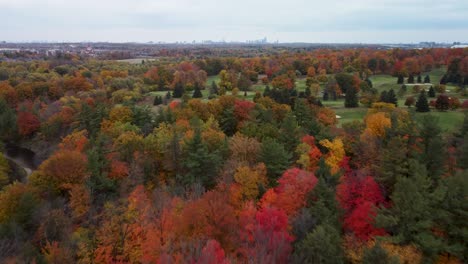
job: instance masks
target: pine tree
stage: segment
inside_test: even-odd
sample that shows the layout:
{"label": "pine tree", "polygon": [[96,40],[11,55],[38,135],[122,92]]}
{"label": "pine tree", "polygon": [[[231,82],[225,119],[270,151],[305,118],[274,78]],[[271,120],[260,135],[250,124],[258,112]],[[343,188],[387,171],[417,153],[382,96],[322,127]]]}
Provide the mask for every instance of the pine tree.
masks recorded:
{"label": "pine tree", "polygon": [[407,177],[409,174],[409,162],[407,142],[405,139],[399,136],[391,137],[385,148],[382,148],[381,156],[381,160],[380,167],[376,176],[376,181],[382,185],[385,188],[387,197],[393,192],[394,186],[398,178],[403,177]]}
{"label": "pine tree", "polygon": [[391,196],[392,203],[392,207],[379,209],[379,212],[375,219],[377,227],[382,227],[393,232],[393,236],[388,239],[392,242],[398,244],[408,244],[413,243],[417,245],[422,249],[426,256],[433,257],[437,255],[443,248],[443,242],[441,238],[432,231],[435,225],[436,209],[441,198],[438,194],[432,191],[432,182],[427,175],[425,167],[415,161],[410,161],[410,177],[399,177],[395,185],[395,189]]}
{"label": "pine tree", "polygon": [[263,93],[263,96],[266,97],[268,96],[269,98],[271,94],[271,90],[269,86],[270,85],[266,85],[265,89]]}
{"label": "pine tree", "polygon": [[426,95],[425,91],[423,89],[420,94],[416,103],[416,111],[419,112],[428,112],[430,111],[429,106]]}
{"label": "pine tree", "polygon": [[347,108],[351,108],[358,107],[358,102],[357,91],[355,87],[353,86],[349,86],[346,92],[345,99],[345,107]]}
{"label": "pine tree", "polygon": [[365,80],[365,81],[371,89],[372,87],[373,89],[373,84],[371,80],[367,77]]}
{"label": "pine tree", "polygon": [[311,96],[311,92],[310,87],[306,87],[305,91],[305,95],[307,98]]}
{"label": "pine tree", "polygon": [[171,99],[171,95],[170,91],[168,91],[165,96],[165,97],[166,100],[170,100]]}
{"label": "pine tree", "polygon": [[427,170],[430,176],[434,181],[438,180],[444,171],[445,152],[445,148],[444,141],[442,137],[442,131],[438,123],[438,118],[431,115],[421,116],[420,123],[420,136],[422,140],[423,151],[421,156],[423,164],[425,164]]}
{"label": "pine tree", "polygon": [[328,91],[325,90],[323,93],[323,99],[324,101],[328,101],[329,99],[329,95]]}
{"label": "pine tree", "polygon": [[373,264],[377,263],[382,264],[397,264],[400,262],[399,261],[398,257],[393,256],[393,257],[389,256],[389,254],[379,245],[381,244],[377,242],[372,248],[366,248],[363,255],[362,263],[365,264]]}
{"label": "pine tree", "polygon": [[6,102],[2,99],[0,99],[0,140],[9,140],[13,138],[17,133],[16,114],[14,110],[10,108]]}
{"label": "pine tree", "polygon": [[236,133],[237,129],[237,120],[234,114],[234,110],[231,106],[230,108],[226,108],[222,113],[220,120],[220,126],[224,133],[228,136],[232,136]]}
{"label": "pine tree", "polygon": [[466,170],[452,176],[443,178],[443,179],[436,192],[444,194],[442,201],[438,207],[439,211],[435,214],[436,218],[436,222],[440,228],[444,231],[444,236],[446,247],[446,251],[450,254],[454,255],[464,262],[468,261],[468,251],[466,247],[466,243],[468,236],[466,221],[468,214],[468,204],[466,201],[466,195],[468,192],[468,171]]}
{"label": "pine tree", "polygon": [[424,79],[424,83],[431,83],[431,81],[429,75],[426,75]]}
{"label": "pine tree", "polygon": [[210,95],[213,95],[218,94],[218,87],[215,81],[212,81],[210,89]]}
{"label": "pine tree", "polygon": [[382,91],[380,95],[380,100],[378,101],[383,102],[387,102],[388,94],[389,93],[385,90],[383,91]]}
{"label": "pine tree", "polygon": [[173,93],[173,97],[176,98],[181,98],[183,96],[184,92],[184,88],[182,83],[181,82],[177,82],[175,85]]}
{"label": "pine tree", "polygon": [[163,100],[162,102],[162,97],[160,96],[155,96],[153,103],[153,105],[157,106],[158,105],[162,104]]}
{"label": "pine tree", "polygon": [[385,102],[395,104],[393,105],[398,106],[398,101],[395,93],[393,89],[389,89],[391,90],[387,93],[387,97]]}
{"label": "pine tree", "polygon": [[267,175],[271,186],[276,186],[277,180],[282,174],[290,165],[291,154],[285,149],[283,145],[275,140],[276,139],[267,138],[263,140],[261,150],[260,156],[260,160],[264,163],[267,169]]}
{"label": "pine tree", "polygon": [[308,234],[305,239],[298,243],[293,258],[293,263],[309,263],[332,264],[339,264],[344,263],[344,255],[341,246],[341,239],[338,230],[328,225],[324,224],[316,227],[313,231]]}
{"label": "pine tree", "polygon": [[403,75],[398,75],[397,85],[398,84],[403,84],[404,83],[404,79]]}
{"label": "pine tree", "polygon": [[421,75],[418,75],[417,79],[417,83],[422,83],[422,79]]}
{"label": "pine tree", "polygon": [[199,85],[196,85],[193,93],[192,98],[202,98],[203,96],[200,89]]}
{"label": "pine tree", "polygon": [[428,93],[428,97],[433,98],[436,96],[436,93],[434,88],[433,87],[432,85],[429,89]]}
{"label": "pine tree", "polygon": [[183,168],[185,172],[177,177],[183,185],[188,186],[195,183],[200,182],[204,187],[210,189],[216,184],[215,178],[221,163],[221,154],[216,152],[210,153],[207,145],[202,141],[200,129],[196,128],[193,138],[185,142],[184,155],[182,161]]}
{"label": "pine tree", "polygon": [[409,75],[408,79],[408,83],[411,84],[415,83],[414,82],[414,76],[413,75]]}
{"label": "pine tree", "polygon": [[289,153],[293,153],[300,141],[299,137],[300,129],[297,122],[296,118],[292,114],[288,114],[283,120],[280,127],[280,132],[279,141],[284,145],[286,149]]}

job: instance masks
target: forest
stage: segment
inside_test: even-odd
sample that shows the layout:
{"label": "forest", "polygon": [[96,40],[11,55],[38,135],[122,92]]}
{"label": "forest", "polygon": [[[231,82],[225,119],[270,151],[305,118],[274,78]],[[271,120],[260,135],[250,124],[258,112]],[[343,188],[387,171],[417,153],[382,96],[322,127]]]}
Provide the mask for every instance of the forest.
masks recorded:
{"label": "forest", "polygon": [[[152,59],[112,60],[64,53],[44,58],[0,55],[0,263],[286,263],[415,263],[460,264],[468,261],[468,48],[396,49],[361,48],[264,50],[257,54],[251,49],[231,51],[229,47],[224,51],[220,48],[193,56],[190,50],[168,49]],[[12,154],[12,149],[29,152],[29,163]]]}

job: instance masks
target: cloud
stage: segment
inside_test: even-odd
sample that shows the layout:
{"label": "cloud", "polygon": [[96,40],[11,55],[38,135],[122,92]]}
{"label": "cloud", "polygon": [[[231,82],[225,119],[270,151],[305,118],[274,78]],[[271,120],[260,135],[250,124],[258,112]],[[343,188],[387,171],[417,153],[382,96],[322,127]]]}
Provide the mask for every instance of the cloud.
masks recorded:
{"label": "cloud", "polygon": [[[158,32],[152,39],[165,41],[215,39],[224,38],[242,40],[266,36],[272,39],[278,38],[282,41],[297,41],[302,34],[304,41],[310,41],[312,34],[325,36],[331,40],[341,39],[343,43],[352,37],[348,32],[360,32],[355,35],[371,42],[381,42],[382,38],[377,38],[374,32],[425,32],[425,40],[448,41],[468,41],[468,11],[468,2],[457,0],[434,1],[430,0],[354,0],[350,1],[332,0],[323,1],[291,0],[286,1],[248,0],[225,1],[215,0],[96,0],[67,1],[58,0],[0,0],[0,16],[7,26],[0,28],[0,37],[9,40],[30,40],[41,34],[50,40],[79,40],[78,36],[91,40],[106,38],[113,41],[126,41],[130,36],[135,41],[143,41],[149,38],[146,34]],[[392,42],[398,42],[412,38],[395,35]],[[440,31],[457,31],[460,35],[447,36]],[[322,42],[328,42],[325,38]]]}

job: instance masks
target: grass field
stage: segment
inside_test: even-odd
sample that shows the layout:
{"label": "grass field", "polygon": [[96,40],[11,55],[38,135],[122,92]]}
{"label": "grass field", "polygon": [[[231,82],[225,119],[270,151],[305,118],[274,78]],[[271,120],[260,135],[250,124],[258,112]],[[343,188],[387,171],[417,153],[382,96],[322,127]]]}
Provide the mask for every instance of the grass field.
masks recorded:
{"label": "grass field", "polygon": [[[332,108],[341,118],[338,119],[338,125],[340,126],[345,123],[355,121],[355,120],[362,121],[367,112],[368,109],[364,107],[352,108],[344,108],[344,99],[340,99],[335,101],[322,101],[323,105]],[[463,121],[464,116],[463,112],[457,111],[440,112],[436,111],[431,111],[430,114],[438,117],[441,128],[447,131],[452,131],[458,128]],[[375,75],[370,77],[374,88],[376,88],[379,92],[393,88],[397,93],[401,86],[402,85],[397,84],[397,78],[389,75]],[[251,86],[251,92],[250,90],[245,97],[243,92],[239,92],[237,97],[243,99],[252,100],[254,97],[257,91],[264,93],[265,85],[258,83]],[[429,75],[433,86],[437,84],[446,71],[445,67],[444,68],[435,69],[428,73],[420,74],[423,78],[427,75]],[[219,85],[219,76],[210,76],[207,78],[206,85],[207,89],[202,90],[203,99],[207,101],[209,94],[209,88],[213,81]],[[407,108],[404,104],[406,97],[413,96],[417,99],[418,94],[413,94],[411,85],[408,85],[407,93],[401,98],[398,99],[398,106],[402,108]],[[305,91],[306,87],[306,77],[296,79],[296,88],[298,92]],[[156,95],[165,96],[167,92],[165,91],[157,91],[148,93],[151,97]],[[451,91],[446,94],[460,96],[455,93],[455,87],[447,84],[447,89]],[[423,115],[427,115],[428,113],[415,113],[416,118]],[[187,92],[187,95],[191,96],[193,92]],[[429,88],[431,84],[427,84],[425,88]],[[324,89],[324,83],[320,86]],[[232,94],[228,90],[227,95]],[[459,98],[462,100],[468,98]]]}

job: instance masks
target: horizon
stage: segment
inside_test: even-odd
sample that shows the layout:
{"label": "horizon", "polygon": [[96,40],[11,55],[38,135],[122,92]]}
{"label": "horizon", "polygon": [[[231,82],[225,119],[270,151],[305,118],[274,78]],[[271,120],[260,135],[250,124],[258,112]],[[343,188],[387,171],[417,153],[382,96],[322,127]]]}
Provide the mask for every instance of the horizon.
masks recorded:
{"label": "horizon", "polygon": [[337,0],[331,0],[324,3],[317,1],[293,0],[288,2],[259,0],[253,3],[243,0],[234,3],[209,0],[175,0],[170,2],[143,0],[132,1],[122,0],[111,1],[107,0],[97,2],[89,0],[74,2],[58,0],[37,1],[33,0],[0,0],[0,14],[8,26],[0,29],[1,40],[12,43],[31,42],[70,43],[95,42],[126,43],[132,42],[145,43],[150,41],[172,43],[210,40],[214,41],[239,42],[264,38],[282,43],[343,43],[394,44],[428,42],[446,43],[461,42],[468,42],[468,3],[460,0],[443,1],[405,0],[355,0],[342,4]]}

